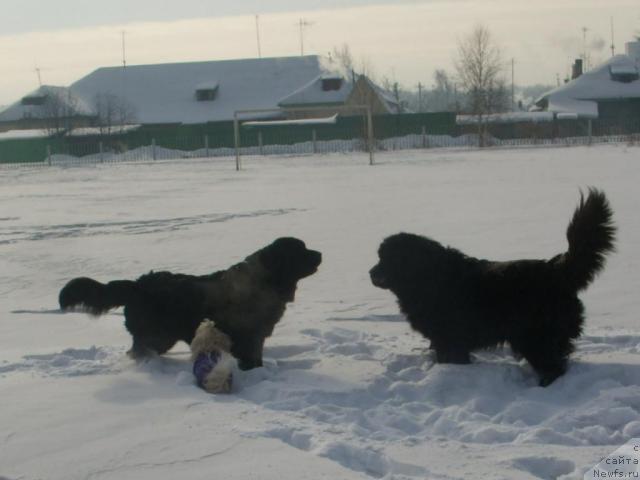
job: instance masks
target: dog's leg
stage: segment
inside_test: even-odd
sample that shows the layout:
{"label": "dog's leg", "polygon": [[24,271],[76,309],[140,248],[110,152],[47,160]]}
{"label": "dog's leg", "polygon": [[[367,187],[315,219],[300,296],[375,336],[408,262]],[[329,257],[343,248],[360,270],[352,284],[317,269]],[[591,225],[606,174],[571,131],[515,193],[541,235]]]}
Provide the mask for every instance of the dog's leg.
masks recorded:
{"label": "dog's leg", "polygon": [[145,346],[139,342],[134,338],[134,340],[131,348],[127,351],[127,355],[132,359],[137,361],[146,359],[153,356],[155,352],[149,348]]}
{"label": "dog's leg", "polygon": [[436,359],[437,363],[467,364],[471,363],[470,356],[470,352],[466,349],[458,346],[444,345],[438,342],[432,342],[431,346],[436,352]]}
{"label": "dog's leg", "polygon": [[174,346],[176,342],[176,339],[160,336],[146,336],[142,337],[136,336],[134,338],[132,347],[127,353],[132,359],[141,359],[155,355],[164,354]]}
{"label": "dog's leg", "polygon": [[263,365],[262,359],[264,339],[263,337],[252,337],[248,338],[244,338],[238,342],[232,341],[232,353],[238,360],[238,365],[241,370],[248,370],[259,367]]}

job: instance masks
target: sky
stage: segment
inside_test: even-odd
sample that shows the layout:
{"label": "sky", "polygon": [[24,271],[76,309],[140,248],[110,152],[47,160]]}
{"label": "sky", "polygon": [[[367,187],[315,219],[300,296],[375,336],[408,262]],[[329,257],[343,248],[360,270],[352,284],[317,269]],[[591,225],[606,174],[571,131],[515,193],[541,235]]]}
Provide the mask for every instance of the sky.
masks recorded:
{"label": "sky", "polygon": [[430,87],[435,69],[444,69],[453,73],[458,41],[479,24],[487,26],[501,50],[509,79],[513,58],[515,83],[523,85],[542,84],[553,85],[568,73],[572,60],[582,54],[585,44],[593,65],[611,56],[611,18],[614,23],[614,42],[616,53],[624,53],[624,44],[640,31],[640,3],[636,0],[437,0],[390,1],[386,0],[268,0],[217,1],[193,0],[111,0],[107,2],[88,2],[84,0],[22,0],[18,2],[0,0],[4,5],[0,25],[0,105],[9,105],[42,84],[68,85],[99,67],[123,64],[122,32],[127,65],[256,57],[258,53],[256,26],[257,14],[262,56],[298,56],[301,51],[299,20],[304,19],[308,23],[303,32],[303,53],[325,55],[337,47],[348,44],[359,66],[365,65],[380,82],[383,77],[414,89],[419,82]]}

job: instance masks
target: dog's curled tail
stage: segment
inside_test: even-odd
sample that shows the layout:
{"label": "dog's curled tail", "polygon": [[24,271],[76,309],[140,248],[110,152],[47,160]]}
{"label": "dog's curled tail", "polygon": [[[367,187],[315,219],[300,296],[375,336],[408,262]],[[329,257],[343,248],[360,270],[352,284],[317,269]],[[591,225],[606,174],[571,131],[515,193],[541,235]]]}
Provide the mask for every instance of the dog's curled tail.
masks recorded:
{"label": "dog's curled tail", "polygon": [[90,278],[84,277],[79,277],[71,280],[62,288],[59,294],[59,303],[61,310],[77,310],[86,312],[97,316],[107,312],[110,309],[125,305],[137,294],[137,289],[135,281],[123,280],[114,281],[104,284]]}
{"label": "dog's curled tail", "polygon": [[604,267],[606,254],[615,250],[614,243],[616,229],[612,220],[612,210],[604,193],[594,188],[589,188],[587,197],[581,192],[580,202],[575,211],[566,233],[570,249],[563,255],[562,265],[566,279],[576,292],[585,289]]}

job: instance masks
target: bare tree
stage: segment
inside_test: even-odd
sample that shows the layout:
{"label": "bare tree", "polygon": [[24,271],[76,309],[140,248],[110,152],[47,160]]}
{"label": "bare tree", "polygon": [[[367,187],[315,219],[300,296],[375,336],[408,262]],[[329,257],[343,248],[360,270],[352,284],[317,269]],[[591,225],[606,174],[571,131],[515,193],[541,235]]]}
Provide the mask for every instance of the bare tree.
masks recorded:
{"label": "bare tree", "polygon": [[42,117],[45,121],[44,128],[48,135],[57,135],[72,127],[71,123],[74,117],[79,115],[77,99],[66,89],[49,87],[41,110]]}
{"label": "bare tree", "polygon": [[340,72],[345,78],[351,78],[354,74],[354,60],[350,48],[348,44],[344,43],[339,47],[334,47],[332,52],[333,58],[337,61]]}
{"label": "bare tree", "polygon": [[354,82],[359,75],[364,75],[374,81],[375,74],[373,64],[369,58],[363,55],[356,61],[350,47],[346,42],[339,47],[334,47],[331,53],[331,57],[337,62],[340,73],[346,78]]}
{"label": "bare tree", "polygon": [[456,62],[456,68],[460,84],[466,96],[468,112],[477,117],[478,132],[481,146],[485,146],[487,130],[487,116],[506,109],[508,101],[506,82],[503,77],[504,71],[504,65],[499,48],[494,44],[487,26],[477,25],[472,32],[458,43],[458,58]]}
{"label": "bare tree", "polygon": [[94,99],[94,110],[96,117],[97,125],[102,135],[109,135],[123,129],[125,125],[133,123],[136,116],[135,107],[125,99],[111,93],[98,93]]}

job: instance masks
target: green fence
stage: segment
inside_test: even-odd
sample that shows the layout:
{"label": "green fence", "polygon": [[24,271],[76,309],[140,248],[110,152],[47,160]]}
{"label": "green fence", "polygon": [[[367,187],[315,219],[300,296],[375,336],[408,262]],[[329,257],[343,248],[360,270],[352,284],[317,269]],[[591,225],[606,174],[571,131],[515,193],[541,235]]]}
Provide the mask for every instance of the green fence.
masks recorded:
{"label": "green fence", "polygon": [[[0,163],[16,163],[43,162],[59,155],[78,157],[94,156],[99,157],[106,154],[121,153],[151,146],[163,149],[184,152],[204,151],[203,155],[214,151],[234,148],[234,128],[232,120],[193,125],[176,124],[160,125],[145,125],[136,130],[121,134],[81,136],[71,136],[8,140],[0,140]],[[277,145],[293,145],[308,142],[347,141],[366,138],[366,119],[360,115],[343,117],[339,116],[334,124],[312,124],[245,127],[241,129],[241,147],[265,147]],[[420,134],[425,128],[431,133],[455,135],[455,113],[447,112],[373,116],[374,138],[382,139],[412,134]]]}
{"label": "green fence", "polygon": [[[120,134],[83,136],[64,136],[0,140],[0,164],[49,163],[73,160],[111,162],[203,157],[221,157],[235,155],[234,125],[232,121],[191,125],[178,124],[158,125],[145,125],[135,130]],[[628,141],[639,142],[640,120],[623,124],[609,121],[588,121],[583,119],[493,124],[488,124],[485,140],[480,142],[475,125],[456,125],[454,112],[373,116],[373,132],[375,149],[380,151],[419,148],[537,145],[542,144],[590,144],[594,142]],[[264,124],[241,126],[240,131],[240,150],[243,155],[296,154],[361,151],[367,150],[366,119],[364,115],[338,116],[335,123]]]}

